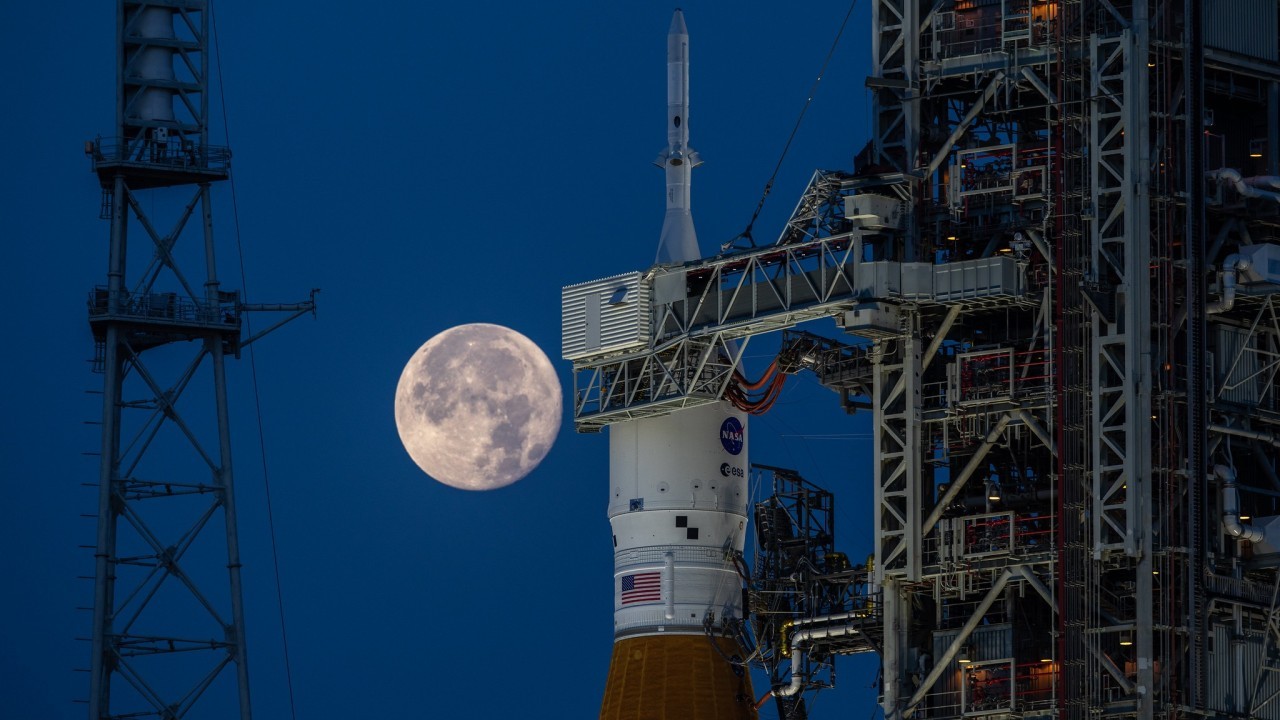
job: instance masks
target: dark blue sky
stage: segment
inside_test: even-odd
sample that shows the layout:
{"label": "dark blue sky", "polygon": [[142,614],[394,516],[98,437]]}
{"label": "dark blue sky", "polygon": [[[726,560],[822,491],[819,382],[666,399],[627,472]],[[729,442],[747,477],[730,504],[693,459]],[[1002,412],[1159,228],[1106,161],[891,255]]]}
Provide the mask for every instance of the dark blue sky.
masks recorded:
{"label": "dark blue sky", "polygon": [[[573,387],[568,364],[559,359],[560,286],[648,266],[663,217],[663,175],[650,162],[665,142],[665,35],[673,7],[654,3],[219,2],[215,7],[250,301],[293,301],[321,287],[319,318],[299,320],[262,342],[256,354],[298,717],[592,717],[598,712],[611,644],[612,561],[607,518],[607,438],[574,434],[569,417],[543,466],[515,486],[488,494],[452,490],[426,478],[400,447],[391,402],[402,365],[419,345],[441,330],[466,322],[502,323],[531,337],[556,361],[564,387]],[[91,597],[92,553],[77,547],[94,541],[95,490],[97,429],[101,376],[92,374],[84,294],[105,281],[108,225],[98,217],[99,189],[82,153],[83,141],[114,130],[114,1],[75,4],[5,3],[0,9],[0,85],[7,99],[0,121],[9,171],[0,174],[0,238],[6,258],[2,403],[0,538],[10,557],[0,588],[0,707],[13,719],[83,717],[87,663]],[[845,0],[804,3],[684,2],[691,38],[692,144],[707,162],[693,174],[694,217],[705,253],[744,228],[848,7]],[[771,414],[752,421],[752,461],[794,468],[837,493],[840,546],[856,559],[871,548],[871,462],[868,418],[845,418],[832,395],[807,378],[789,384]],[[289,716],[248,359],[230,367],[252,693],[258,718]],[[869,2],[859,5],[757,227],[756,238],[772,242],[815,167],[846,169],[868,137]],[[875,662],[842,663],[842,689],[819,697],[814,718],[871,716]],[[229,182],[213,191],[222,277],[228,286],[240,285]],[[767,341],[752,345],[750,375],[768,364]],[[214,91],[214,139],[226,130]],[[810,329],[834,333],[829,320]]]}

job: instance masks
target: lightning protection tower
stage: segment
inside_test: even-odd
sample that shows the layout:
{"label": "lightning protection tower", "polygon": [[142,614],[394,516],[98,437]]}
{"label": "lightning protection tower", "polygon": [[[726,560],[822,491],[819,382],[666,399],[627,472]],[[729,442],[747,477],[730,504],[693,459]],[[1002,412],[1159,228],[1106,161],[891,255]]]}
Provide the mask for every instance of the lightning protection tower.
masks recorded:
{"label": "lightning protection tower", "polygon": [[[229,149],[209,144],[208,89],[210,15],[207,0],[117,0],[116,133],[85,144],[103,191],[101,217],[111,222],[107,282],[88,294],[89,321],[96,347],[94,366],[104,377],[89,705],[91,718],[184,718],[196,703],[235,690],[241,719],[251,718],[225,362],[273,328],[314,309],[314,299],[291,305],[246,305],[237,291],[224,291],[217,275],[210,186],[229,178]],[[245,313],[258,309],[287,313],[267,330],[245,338]]]}

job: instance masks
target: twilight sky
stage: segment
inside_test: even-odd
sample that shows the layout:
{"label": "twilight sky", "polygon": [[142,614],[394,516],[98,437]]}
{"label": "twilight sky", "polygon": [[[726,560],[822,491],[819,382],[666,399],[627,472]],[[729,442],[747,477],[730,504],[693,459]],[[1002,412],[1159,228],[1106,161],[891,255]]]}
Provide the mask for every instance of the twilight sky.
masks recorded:
{"label": "twilight sky", "polygon": [[[217,2],[226,123],[214,76],[213,139],[229,136],[250,301],[291,303],[320,287],[318,317],[297,320],[257,345],[256,362],[298,717],[593,717],[599,710],[611,644],[612,559],[607,518],[607,437],[575,434],[568,414],[548,459],[523,482],[488,494],[454,490],[425,477],[399,445],[391,403],[402,366],[419,345],[442,330],[467,322],[502,323],[528,336],[553,358],[566,391],[573,387],[570,365],[560,359],[560,287],[649,266],[663,217],[663,174],[650,163],[665,143],[665,36],[673,7],[655,3],[340,3]],[[0,175],[0,237],[6,262],[0,467],[0,539],[11,557],[0,588],[0,703],[13,720],[83,718],[89,653],[91,582],[95,522],[97,461],[99,405],[102,377],[91,373],[85,293],[105,281],[109,223],[98,219],[100,192],[82,151],[84,140],[114,134],[114,1],[91,3],[4,3],[0,8],[0,85],[8,99],[0,119],[11,170]],[[744,229],[849,5],[845,0],[781,3],[684,1],[691,38],[691,143],[706,161],[693,175],[693,214],[705,254]],[[789,383],[771,414],[751,420],[753,461],[792,468],[837,493],[838,547],[857,560],[871,550],[871,455],[868,415],[844,416],[834,396],[806,376]],[[253,704],[258,718],[290,717],[248,355],[228,365]],[[756,229],[757,241],[773,242],[815,168],[846,169],[868,138],[869,2],[859,3]],[[841,662],[840,688],[818,696],[814,719],[873,716],[875,661],[861,658]],[[214,187],[214,219],[224,286],[241,284],[230,182]],[[748,375],[765,369],[771,340],[750,345]],[[191,717],[213,717],[232,696],[219,688]],[[146,201],[168,218],[173,195]],[[805,328],[835,337],[833,322]]]}

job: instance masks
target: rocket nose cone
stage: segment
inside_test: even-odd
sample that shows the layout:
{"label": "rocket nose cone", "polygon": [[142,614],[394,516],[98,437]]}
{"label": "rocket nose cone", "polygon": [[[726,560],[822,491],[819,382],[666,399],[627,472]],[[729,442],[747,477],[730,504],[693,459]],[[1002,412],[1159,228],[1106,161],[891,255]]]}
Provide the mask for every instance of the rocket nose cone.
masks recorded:
{"label": "rocket nose cone", "polygon": [[688,33],[683,14],[681,9],[677,8],[674,12],[672,22],[669,31],[669,35],[687,35]]}

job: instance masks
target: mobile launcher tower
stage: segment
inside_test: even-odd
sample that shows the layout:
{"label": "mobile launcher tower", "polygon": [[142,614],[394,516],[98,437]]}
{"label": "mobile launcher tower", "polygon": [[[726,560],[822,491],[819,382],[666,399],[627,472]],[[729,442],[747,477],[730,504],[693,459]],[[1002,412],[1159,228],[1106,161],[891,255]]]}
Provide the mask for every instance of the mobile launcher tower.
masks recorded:
{"label": "mobile launcher tower", "polygon": [[[241,568],[233,477],[226,361],[287,321],[314,310],[314,297],[296,304],[250,304],[220,282],[213,226],[212,185],[230,178],[230,149],[212,143],[208,128],[210,13],[207,0],[116,0],[115,132],[85,143],[85,151],[102,189],[101,218],[109,223],[106,284],[88,292],[88,319],[95,346],[93,369],[103,376],[100,465],[97,489],[97,530],[94,563],[88,718],[185,718],[195,705],[248,720],[251,715]],[[280,313],[274,323],[255,333],[249,332],[248,314],[258,311]]]}
{"label": "mobile launcher tower", "polygon": [[[777,372],[811,371],[855,409],[873,413],[874,461],[853,476],[873,485],[875,553],[866,565],[852,565],[834,549],[829,493],[782,469],[754,468],[772,477],[776,495],[754,507],[755,552],[741,617],[706,604],[704,633],[736,638],[740,654],[765,666],[782,717],[805,717],[804,692],[828,683],[834,656],[877,651],[883,663],[881,698],[886,718],[1029,717],[1280,717],[1280,400],[1276,381],[1280,355],[1280,11],[1276,0],[872,0],[873,136],[848,171],[817,171],[774,245],[572,285],[564,293],[566,355],[575,367],[575,423],[581,432],[663,421],[726,400],[745,407],[755,387],[741,376],[741,350],[756,334],[783,331]],[[833,317],[848,336],[832,340],[794,328],[820,317]],[[749,564],[725,544],[724,566]]]}

